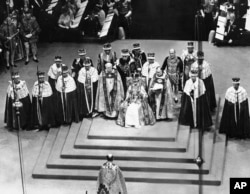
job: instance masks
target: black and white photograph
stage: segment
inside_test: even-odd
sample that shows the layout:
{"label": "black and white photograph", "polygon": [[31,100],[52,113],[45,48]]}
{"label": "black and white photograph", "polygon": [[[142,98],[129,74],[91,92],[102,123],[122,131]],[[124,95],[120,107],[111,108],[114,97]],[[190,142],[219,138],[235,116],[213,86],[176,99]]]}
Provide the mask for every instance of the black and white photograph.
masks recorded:
{"label": "black and white photograph", "polygon": [[250,193],[250,116],[248,96],[250,89],[250,0],[12,0],[0,0],[0,194],[171,194],[237,194]]}

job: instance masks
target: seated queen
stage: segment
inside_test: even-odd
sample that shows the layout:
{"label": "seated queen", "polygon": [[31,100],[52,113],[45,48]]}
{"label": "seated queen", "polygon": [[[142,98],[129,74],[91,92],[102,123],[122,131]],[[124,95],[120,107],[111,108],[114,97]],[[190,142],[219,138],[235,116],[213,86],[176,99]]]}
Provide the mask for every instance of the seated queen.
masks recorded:
{"label": "seated queen", "polygon": [[126,98],[122,103],[120,106],[117,122],[118,125],[120,125],[124,127],[129,127],[134,126],[135,128],[139,128],[144,125],[152,125],[156,122],[153,112],[148,103],[148,96],[145,90],[145,80],[137,74],[134,74],[132,78],[130,77],[127,79],[128,89],[126,93]]}

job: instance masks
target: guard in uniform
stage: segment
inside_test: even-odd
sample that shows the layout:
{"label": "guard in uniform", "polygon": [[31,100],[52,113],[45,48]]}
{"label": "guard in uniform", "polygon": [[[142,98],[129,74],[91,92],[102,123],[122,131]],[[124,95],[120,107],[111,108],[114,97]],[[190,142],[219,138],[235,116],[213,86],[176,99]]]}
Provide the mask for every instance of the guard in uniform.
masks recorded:
{"label": "guard in uniform", "polygon": [[[82,67],[84,67],[84,63],[86,62],[86,54],[87,54],[85,49],[79,49],[78,52],[79,58],[74,59],[74,60],[71,67],[72,76],[75,80],[75,82],[78,78],[78,74]],[[89,57],[89,59],[91,62],[91,66],[93,66],[93,63],[91,59]]]}
{"label": "guard in uniform", "polygon": [[45,73],[43,72],[37,72],[37,75],[38,79],[34,84],[32,91],[32,106],[31,123],[31,127],[35,129],[43,130],[47,130],[52,126],[56,125],[54,106],[52,95],[52,90],[50,85],[49,82],[45,81]]}
{"label": "guard in uniform", "polygon": [[7,17],[3,23],[0,27],[0,41],[4,42],[3,43],[3,47],[6,63],[6,68],[9,69],[11,64],[12,67],[13,66],[17,66],[14,64],[14,60],[17,44],[17,39],[18,31],[16,27],[12,22],[10,17]]}
{"label": "guard in uniform", "polygon": [[39,36],[39,34],[41,31],[41,30],[38,23],[37,22],[35,17],[31,15],[31,11],[29,10],[27,11],[26,11],[24,16],[21,21],[21,25],[20,32],[21,33],[25,48],[26,53],[26,57],[25,64],[26,66],[29,62],[29,58],[30,48],[31,48],[33,59],[36,62],[38,62],[37,53],[37,44]]}
{"label": "guard in uniform", "polygon": [[116,57],[116,53],[114,52],[112,52],[112,48],[110,43],[105,43],[107,44],[104,44],[103,48],[104,52],[100,53],[98,56],[98,61],[97,66],[98,74],[100,74],[104,69],[105,71],[105,64],[107,63],[111,63],[114,67],[115,65],[115,63],[117,59]]}
{"label": "guard in uniform", "polygon": [[16,114],[15,107],[13,107],[13,103],[19,100],[22,104],[22,108],[19,108],[20,112],[20,127],[23,129],[29,129],[30,125],[31,104],[31,102],[28,89],[25,81],[21,80],[18,72],[13,72],[12,75],[12,81],[9,81],[9,85],[7,91],[6,103],[5,110],[5,115],[4,122],[8,125],[6,126],[12,129],[17,129],[17,120]]}
{"label": "guard in uniform", "polygon": [[79,75],[77,81],[78,104],[80,117],[83,118],[81,117],[93,116],[96,97],[97,88],[98,84],[98,73],[96,68],[92,66],[91,65],[91,59],[87,57],[84,63],[84,67],[79,71]]}
{"label": "guard in uniform", "polygon": [[171,84],[172,90],[173,90],[175,95],[174,98],[174,99],[177,104],[178,100],[178,92],[181,91],[182,91],[182,83],[181,83],[183,72],[183,65],[182,61],[180,57],[176,56],[176,52],[174,49],[170,49],[169,54],[169,56],[165,58],[164,62],[161,69],[164,70],[166,69],[166,72],[169,78]]}

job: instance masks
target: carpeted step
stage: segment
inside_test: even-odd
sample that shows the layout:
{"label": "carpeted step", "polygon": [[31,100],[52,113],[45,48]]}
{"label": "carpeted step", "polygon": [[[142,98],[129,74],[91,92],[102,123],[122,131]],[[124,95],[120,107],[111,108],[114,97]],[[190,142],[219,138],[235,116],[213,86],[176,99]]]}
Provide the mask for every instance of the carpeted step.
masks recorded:
{"label": "carpeted step", "polygon": [[89,130],[88,137],[88,139],[106,139],[125,140],[158,141],[175,141],[177,136],[177,121],[173,121],[169,122],[165,121],[160,121],[156,122],[153,126],[151,125],[143,126],[142,128],[138,129],[131,127],[127,128],[116,125],[114,120],[108,120],[101,117],[96,117],[98,118],[94,118],[91,126],[91,130]]}
{"label": "carpeted step", "polygon": [[[47,164],[47,168],[74,169],[88,169],[97,170],[100,168],[100,164],[104,163],[104,152],[101,156],[102,160],[92,159],[66,159],[60,158],[61,151],[65,140],[67,138],[68,130],[67,128],[62,128],[59,132],[54,145],[51,152]],[[178,162],[167,162],[157,161],[158,157],[156,157],[154,161],[143,161],[142,159],[138,161],[126,161],[117,159],[117,156],[115,156],[116,160],[115,160],[118,165],[124,170],[129,171],[140,171],[155,172],[188,173],[199,173],[198,168],[196,164],[192,163],[184,163],[180,165]],[[206,148],[205,161],[206,161],[204,166],[203,173],[208,173],[210,168],[210,163],[212,151],[213,143],[212,139],[211,134],[206,134]],[[197,136],[197,131],[193,134]],[[144,152],[144,155],[149,154],[146,152]],[[193,158],[188,158],[191,160]]]}
{"label": "carpeted step", "polygon": [[[119,140],[111,139],[113,140],[105,139],[87,139],[88,134],[91,129],[93,119],[83,119],[81,128],[80,129],[76,139],[74,147],[78,149],[101,149],[124,150],[129,150],[152,151],[159,151],[166,152],[164,151],[175,152],[185,152],[187,147],[187,144],[189,140],[189,127],[185,126],[180,126],[180,128],[178,131],[179,135],[178,136],[183,139],[180,142],[178,138],[177,137],[177,142],[161,141],[150,141],[142,140],[144,141],[136,140]],[[168,125],[168,123],[166,123],[166,128]],[[115,123],[112,124],[115,125]],[[144,129],[139,129],[142,130]]]}

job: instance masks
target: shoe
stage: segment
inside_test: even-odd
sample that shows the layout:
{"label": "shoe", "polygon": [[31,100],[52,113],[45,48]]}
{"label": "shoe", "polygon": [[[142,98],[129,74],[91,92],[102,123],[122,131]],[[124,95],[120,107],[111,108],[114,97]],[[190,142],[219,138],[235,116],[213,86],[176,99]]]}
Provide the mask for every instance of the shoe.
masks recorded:
{"label": "shoe", "polygon": [[33,62],[34,61],[38,63],[40,61],[36,58],[33,58]]}
{"label": "shoe", "polygon": [[92,118],[94,118],[98,116],[100,114],[96,112],[95,111],[92,115]]}
{"label": "shoe", "polygon": [[6,69],[9,70],[10,68],[10,66],[6,66]]}
{"label": "shoe", "polygon": [[178,103],[178,99],[176,98],[174,98],[174,102],[177,103]]}
{"label": "shoe", "polygon": [[29,61],[28,59],[26,62],[25,60],[25,65],[28,65]]}

